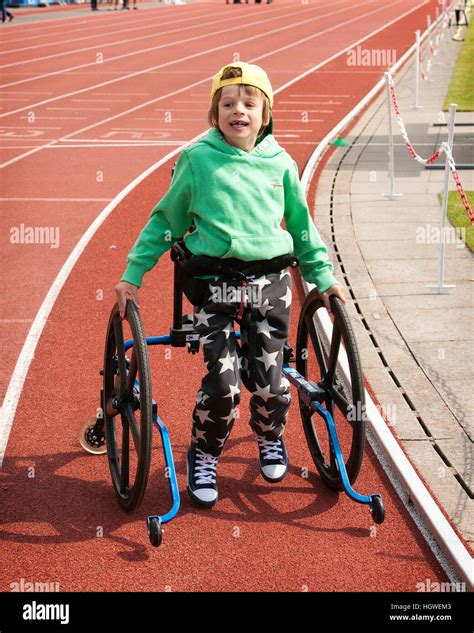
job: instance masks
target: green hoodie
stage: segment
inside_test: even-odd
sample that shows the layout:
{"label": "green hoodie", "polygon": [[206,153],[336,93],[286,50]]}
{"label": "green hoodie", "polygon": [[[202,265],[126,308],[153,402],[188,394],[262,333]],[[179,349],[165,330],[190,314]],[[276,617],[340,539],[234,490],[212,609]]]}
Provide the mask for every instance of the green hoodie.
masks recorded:
{"label": "green hoodie", "polygon": [[[151,269],[175,241],[187,233],[193,221],[197,229],[185,237],[185,244],[193,254],[227,258],[232,257],[247,261],[267,259],[293,252],[298,258],[303,277],[323,292],[337,282],[332,273],[333,267],[328,258],[327,248],[321,240],[312,220],[300,184],[296,164],[270,133],[249,152],[233,147],[226,142],[218,130],[211,128],[205,137],[182,152],[177,162],[169,190],[152,211],[150,219],[129,254],[126,269],[122,279],[140,287],[144,273]],[[286,230],[280,225],[284,218]]]}

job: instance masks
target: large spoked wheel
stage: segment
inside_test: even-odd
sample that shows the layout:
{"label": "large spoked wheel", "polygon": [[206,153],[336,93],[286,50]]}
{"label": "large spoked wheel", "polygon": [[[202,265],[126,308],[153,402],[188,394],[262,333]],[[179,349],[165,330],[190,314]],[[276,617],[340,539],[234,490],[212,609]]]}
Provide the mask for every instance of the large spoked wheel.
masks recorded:
{"label": "large spoked wheel", "polygon": [[[114,488],[120,504],[125,510],[130,511],[139,506],[145,492],[149,475],[151,455],[152,407],[151,380],[147,346],[142,323],[137,308],[132,302],[128,300],[125,318],[121,320],[117,304],[113,307],[109,320],[105,347],[104,368],[103,402],[108,460]],[[133,338],[134,344],[126,356],[124,342]]]}
{"label": "large spoked wheel", "polygon": [[[332,322],[332,338],[328,342],[318,321],[318,311],[323,318],[327,314],[322,300],[317,291],[313,290],[307,296],[301,311],[298,328],[296,356],[296,369],[309,381],[317,384],[324,389],[325,396],[322,404],[328,410],[335,421],[337,433],[349,479],[352,484],[357,478],[363,459],[365,443],[365,404],[362,371],[356,342],[349,318],[341,300],[334,296],[330,297],[332,312],[329,316]],[[342,482],[331,445],[326,425],[322,417],[315,413],[300,400],[300,408],[305,435],[312,458],[324,482],[330,487],[338,490],[342,490]],[[350,384],[339,369],[337,363],[340,350],[346,354],[350,377]]]}

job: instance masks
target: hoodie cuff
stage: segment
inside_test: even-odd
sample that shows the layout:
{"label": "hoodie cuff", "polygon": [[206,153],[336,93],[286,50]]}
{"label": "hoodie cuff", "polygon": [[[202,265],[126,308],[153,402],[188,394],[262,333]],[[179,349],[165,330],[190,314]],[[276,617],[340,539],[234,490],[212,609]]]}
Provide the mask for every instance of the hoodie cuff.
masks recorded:
{"label": "hoodie cuff", "polygon": [[317,288],[319,293],[321,294],[327,290],[332,286],[340,283],[334,276],[330,270],[324,270],[317,274],[313,279],[307,280],[315,284]]}
{"label": "hoodie cuff", "polygon": [[146,271],[142,267],[135,264],[129,264],[126,269],[120,281],[125,281],[134,285],[140,288],[142,284],[142,280],[144,275]]}

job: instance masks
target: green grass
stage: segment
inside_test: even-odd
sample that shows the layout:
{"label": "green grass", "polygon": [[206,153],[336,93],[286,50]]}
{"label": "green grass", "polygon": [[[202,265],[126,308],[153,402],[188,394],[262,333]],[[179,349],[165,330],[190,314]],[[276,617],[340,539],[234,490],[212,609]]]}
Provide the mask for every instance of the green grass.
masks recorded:
{"label": "green grass", "polygon": [[[459,228],[464,229],[461,234],[467,246],[471,252],[474,252],[474,226],[472,226],[462,203],[459,193],[456,191],[449,191],[448,196],[448,207],[447,212],[448,218],[453,226]],[[466,195],[472,208],[474,209],[474,191],[465,191]],[[442,194],[439,194],[440,205],[442,203]]]}
{"label": "green grass", "polygon": [[472,13],[470,24],[465,32],[464,41],[462,45],[444,104],[443,110],[448,111],[451,103],[457,103],[457,111],[474,111],[474,28],[472,24],[473,15]]}

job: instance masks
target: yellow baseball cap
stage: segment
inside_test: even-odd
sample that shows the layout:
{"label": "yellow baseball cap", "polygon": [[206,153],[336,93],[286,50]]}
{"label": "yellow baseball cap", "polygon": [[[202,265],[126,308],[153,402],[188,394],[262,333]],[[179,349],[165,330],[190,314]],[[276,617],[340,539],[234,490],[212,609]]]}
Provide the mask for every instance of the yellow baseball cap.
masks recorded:
{"label": "yellow baseball cap", "polygon": [[[211,93],[211,100],[218,89],[231,85],[238,84],[243,84],[253,86],[259,88],[268,97],[271,108],[273,105],[273,90],[268,76],[264,70],[259,66],[243,62],[236,62],[223,66],[213,78]],[[232,77],[228,79],[221,79],[224,71],[230,68],[239,68],[242,72],[242,76],[238,77]]]}

